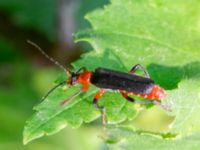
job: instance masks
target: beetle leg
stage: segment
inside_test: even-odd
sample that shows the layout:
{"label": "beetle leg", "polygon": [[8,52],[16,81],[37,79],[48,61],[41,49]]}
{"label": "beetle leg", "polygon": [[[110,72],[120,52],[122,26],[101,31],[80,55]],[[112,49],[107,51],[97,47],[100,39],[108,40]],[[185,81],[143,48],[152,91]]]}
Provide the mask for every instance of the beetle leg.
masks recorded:
{"label": "beetle leg", "polygon": [[154,104],[161,107],[162,108],[167,111],[172,111],[172,109],[170,105],[164,105],[160,103],[162,102],[155,100],[153,100],[153,104]]}
{"label": "beetle leg", "polygon": [[143,73],[144,71],[144,76],[148,78],[150,78],[148,71],[140,64],[136,64],[136,65],[132,67],[132,69],[128,72],[132,73],[136,73],[134,72],[140,68],[141,70],[142,68]]}
{"label": "beetle leg", "polygon": [[61,102],[61,104],[62,106],[69,102],[71,100],[76,97],[80,94],[87,91],[89,87],[89,85],[84,85],[82,89],[75,93],[65,100]]}
{"label": "beetle leg", "polygon": [[61,106],[65,105],[67,103],[71,100],[76,97],[84,91],[81,90],[77,92],[72,95],[68,98],[61,102]]}
{"label": "beetle leg", "polygon": [[95,108],[97,108],[101,110],[102,118],[102,124],[105,125],[106,125],[106,111],[104,106],[99,106],[97,103],[103,95],[105,92],[103,89],[100,89],[96,94],[93,100],[93,104]]}
{"label": "beetle leg", "polygon": [[81,67],[77,72],[76,70],[76,74],[80,73],[83,69],[83,72],[86,72],[87,70],[87,68],[86,67]]}
{"label": "beetle leg", "polygon": [[142,100],[144,101],[139,100],[135,100],[135,99],[127,95],[130,93],[126,92],[120,92],[125,99],[131,102],[142,105],[148,104],[153,102],[148,100],[146,101]]}
{"label": "beetle leg", "polygon": [[93,100],[93,104],[96,108],[100,108],[101,107],[97,105],[98,100],[102,97],[105,92],[103,89],[100,89],[96,94]]}
{"label": "beetle leg", "polygon": [[122,92],[120,92],[123,97],[127,100],[131,102],[135,102],[135,99],[129,96],[128,97],[128,93]]}
{"label": "beetle leg", "polygon": [[82,92],[86,92],[89,88],[90,86],[90,84],[84,84],[82,89],[81,90]]}

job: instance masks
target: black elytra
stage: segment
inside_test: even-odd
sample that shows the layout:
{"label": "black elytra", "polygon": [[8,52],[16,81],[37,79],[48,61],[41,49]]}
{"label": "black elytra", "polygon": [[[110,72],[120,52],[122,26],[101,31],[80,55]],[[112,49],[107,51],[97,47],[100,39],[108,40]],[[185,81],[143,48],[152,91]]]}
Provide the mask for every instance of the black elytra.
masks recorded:
{"label": "black elytra", "polygon": [[134,74],[130,73],[126,73],[118,71],[114,71],[106,68],[97,68],[94,72],[91,77],[90,82],[96,86],[103,89],[115,90],[119,90],[123,91],[130,92],[138,94],[149,94],[152,89],[154,85],[154,81],[152,79],[141,76]]}

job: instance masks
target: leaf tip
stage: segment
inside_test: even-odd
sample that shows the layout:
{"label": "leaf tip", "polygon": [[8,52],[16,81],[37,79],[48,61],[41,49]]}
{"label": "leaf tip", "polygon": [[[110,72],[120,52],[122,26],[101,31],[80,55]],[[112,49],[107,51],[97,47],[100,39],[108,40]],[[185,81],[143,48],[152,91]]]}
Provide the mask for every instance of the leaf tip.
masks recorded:
{"label": "leaf tip", "polygon": [[31,140],[27,135],[24,129],[23,136],[23,145],[27,145]]}
{"label": "leaf tip", "polygon": [[26,145],[30,142],[27,138],[23,137],[23,145]]}
{"label": "leaf tip", "polygon": [[45,134],[41,132],[42,133],[35,134],[31,134],[27,128],[25,126],[23,133],[23,145],[26,145],[33,140],[34,140],[43,136]]}

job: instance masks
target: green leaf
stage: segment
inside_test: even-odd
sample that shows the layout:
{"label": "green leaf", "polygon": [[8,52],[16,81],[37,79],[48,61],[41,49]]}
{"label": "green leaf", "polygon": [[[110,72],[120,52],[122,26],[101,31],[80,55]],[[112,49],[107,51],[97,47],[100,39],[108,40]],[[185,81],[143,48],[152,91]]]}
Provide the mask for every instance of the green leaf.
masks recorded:
{"label": "green leaf", "polygon": [[180,133],[183,135],[181,136],[191,134],[200,131],[200,122],[199,118],[200,108],[200,97],[199,93],[200,89],[200,83],[198,80],[186,79],[185,80],[181,81],[177,89],[170,91],[169,94],[168,98],[167,98],[165,103],[171,104],[172,108],[173,106],[173,111],[170,113],[176,116],[175,120],[174,121],[170,126],[171,130],[172,131],[176,133]]}
{"label": "green leaf", "polygon": [[[199,33],[199,8],[200,6],[198,0],[188,1],[184,0],[170,1],[152,0],[148,1],[124,0],[126,1],[112,0],[110,5],[108,5],[103,9],[99,9],[85,16],[90,22],[92,26],[91,30],[79,32],[75,36],[76,41],[87,41],[93,46],[94,51],[83,55],[81,59],[72,64],[76,70],[84,65],[87,69],[93,70],[98,67],[105,67],[126,72],[128,72],[132,66],[139,63],[146,66],[152,78],[158,84],[167,89],[168,97],[162,101],[164,103],[171,104],[172,112],[168,114],[176,116],[176,117],[171,127],[174,132],[185,135],[199,130],[199,122],[197,117],[200,100],[198,93],[199,86],[199,75],[198,70],[200,70],[199,61],[200,54]],[[28,121],[24,131],[24,144],[45,134],[48,135],[55,133],[69,124],[73,127],[78,127],[84,122],[91,122],[100,116],[100,112],[92,106],[92,100],[97,88],[93,87],[86,93],[80,95],[64,107],[59,106],[60,102],[68,97],[77,90],[81,88],[80,86],[72,87],[65,91],[65,86],[59,88],[52,93],[39,105],[35,108],[36,114]],[[106,93],[103,97],[99,104],[106,106],[108,123],[118,123],[128,119],[132,119],[136,116],[138,111],[133,104],[124,100],[119,94],[111,93]],[[181,123],[177,128],[175,126]]]}
{"label": "green leaf", "polygon": [[[199,20],[200,14],[200,6],[198,0],[188,1],[177,0],[176,2],[172,1],[161,1],[157,0],[145,1],[128,0],[124,1],[116,0],[112,0],[112,4],[107,6],[104,10],[98,10],[87,15],[86,17],[92,25],[93,29],[89,31],[84,31],[76,34],[75,36],[77,41],[89,41],[94,48],[96,53],[103,53],[110,48],[118,57],[127,69],[138,63],[145,65],[148,69],[152,78],[157,83],[168,90],[168,97],[162,101],[165,103],[170,104],[173,110],[173,112],[168,114],[176,116],[175,120],[170,126],[171,130],[184,135],[199,131],[200,127],[200,123],[198,118],[200,101],[199,92],[200,76],[199,72],[200,68],[199,62],[200,54],[200,46],[199,42],[200,36]],[[103,63],[98,65],[107,67]],[[83,62],[78,63],[83,65]]]}
{"label": "green leaf", "polygon": [[[33,109],[37,111],[30,120],[28,120],[24,130],[24,144],[25,144],[32,140],[40,137],[44,135],[50,135],[55,133],[59,131],[65,127],[65,126],[69,125],[74,128],[78,127],[84,122],[88,123],[96,119],[101,115],[100,111],[95,108],[92,104],[93,98],[98,89],[92,86],[87,92],[82,94],[78,97],[69,102],[66,106],[60,106],[61,102],[70,96],[82,87],[79,85],[71,87],[67,87],[66,85],[58,88],[53,92],[40,104]],[[105,95],[104,98],[100,104],[105,106],[107,115],[108,123],[114,123],[121,122],[127,119],[131,119],[136,116],[136,111],[133,104],[124,100],[123,98],[113,94],[109,95]]]}
{"label": "green leaf", "polygon": [[166,140],[161,138],[161,135],[158,135],[152,136],[152,134],[147,134],[149,133],[144,134],[144,132],[141,137],[141,133],[135,132],[133,132],[133,130],[125,128],[115,128],[117,129],[110,130],[107,136],[104,136],[103,138],[106,144],[105,143],[105,148],[106,146],[108,150],[122,150],[120,149],[130,150],[134,149],[141,150],[158,150],[156,149],[163,150],[173,149],[176,150],[186,150],[190,149],[194,150],[198,150],[200,146],[199,140],[198,139],[200,138],[200,134],[198,133],[191,135],[191,136],[180,139],[172,139]]}
{"label": "green leaf", "polygon": [[[86,100],[85,99],[91,96],[91,92],[90,91],[87,93],[77,98],[70,102],[65,106],[61,106],[61,102],[64,100],[81,87],[79,86],[75,86],[71,88],[67,88],[67,86],[63,86],[61,87],[60,87],[54,92],[47,97],[42,103],[35,107],[34,108],[37,112],[28,122],[27,120],[27,124],[24,130],[24,142],[25,144],[30,141],[34,139],[42,136],[45,134],[49,135],[57,132],[63,128],[68,124],[74,127],[78,127],[83,121],[83,117],[86,123],[100,114],[97,110],[93,109],[92,105]],[[84,112],[86,111],[90,112],[90,113],[86,115]],[[84,99],[85,100],[83,102],[82,99]]]}

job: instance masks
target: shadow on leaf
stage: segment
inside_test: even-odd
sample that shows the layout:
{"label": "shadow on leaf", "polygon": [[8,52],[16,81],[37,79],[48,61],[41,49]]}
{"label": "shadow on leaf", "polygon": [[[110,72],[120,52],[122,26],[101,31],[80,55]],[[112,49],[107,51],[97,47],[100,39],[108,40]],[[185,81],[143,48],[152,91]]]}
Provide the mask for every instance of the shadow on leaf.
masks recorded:
{"label": "shadow on leaf", "polygon": [[171,66],[164,66],[156,64],[152,64],[147,67],[147,71],[148,70],[150,74],[152,79],[154,79],[156,83],[157,83],[166,89],[173,89],[177,88],[179,82],[184,79],[196,79],[200,78],[200,62],[194,62],[187,64],[183,66],[169,67]]}

